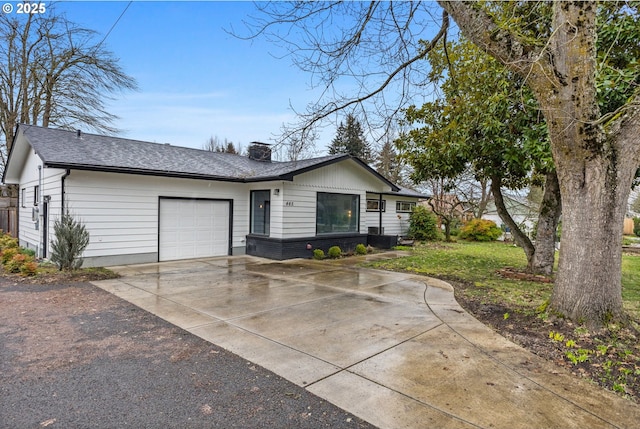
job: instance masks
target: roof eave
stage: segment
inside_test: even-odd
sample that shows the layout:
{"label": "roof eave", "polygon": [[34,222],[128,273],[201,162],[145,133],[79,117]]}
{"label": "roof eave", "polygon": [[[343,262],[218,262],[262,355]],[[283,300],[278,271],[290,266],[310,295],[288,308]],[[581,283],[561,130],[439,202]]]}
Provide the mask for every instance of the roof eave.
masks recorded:
{"label": "roof eave", "polygon": [[238,178],[181,172],[140,169],[127,168],[103,166],[80,164],[49,162],[45,162],[44,166],[48,168],[54,168],[76,170],[114,173],[164,177],[194,179],[216,181],[234,182],[241,183],[247,181],[242,178]]}

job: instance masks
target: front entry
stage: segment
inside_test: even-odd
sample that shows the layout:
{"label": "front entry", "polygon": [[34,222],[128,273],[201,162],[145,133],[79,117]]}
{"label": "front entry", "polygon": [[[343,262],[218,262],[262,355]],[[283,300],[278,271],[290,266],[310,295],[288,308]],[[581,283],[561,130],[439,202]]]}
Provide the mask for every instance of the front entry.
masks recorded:
{"label": "front entry", "polygon": [[251,191],[251,206],[250,233],[253,234],[265,236],[270,236],[270,190],[257,190],[255,191]]}

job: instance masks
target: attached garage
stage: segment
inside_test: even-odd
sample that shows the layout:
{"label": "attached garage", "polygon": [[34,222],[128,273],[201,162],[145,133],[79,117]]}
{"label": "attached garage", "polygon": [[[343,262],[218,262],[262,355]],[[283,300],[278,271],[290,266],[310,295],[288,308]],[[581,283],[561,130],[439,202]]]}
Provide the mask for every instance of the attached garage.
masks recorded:
{"label": "attached garage", "polygon": [[[413,191],[404,190],[386,179],[361,160],[345,153],[292,161],[271,160],[271,148],[255,141],[248,147],[248,156],[215,152],[66,130],[19,124],[3,176],[4,183],[19,185],[19,243],[43,256],[54,238],[51,225],[66,211],[83,222],[90,234],[90,242],[83,255],[85,267],[130,264],[247,254],[277,259],[311,257],[314,249],[326,250],[335,244],[348,252],[358,244],[391,243],[407,230],[408,209],[423,196]],[[376,241],[369,228],[388,234],[384,241]]]}
{"label": "attached garage", "polygon": [[230,244],[230,230],[231,202],[227,200],[160,198],[159,209],[159,260],[164,261],[228,255],[231,253]]}

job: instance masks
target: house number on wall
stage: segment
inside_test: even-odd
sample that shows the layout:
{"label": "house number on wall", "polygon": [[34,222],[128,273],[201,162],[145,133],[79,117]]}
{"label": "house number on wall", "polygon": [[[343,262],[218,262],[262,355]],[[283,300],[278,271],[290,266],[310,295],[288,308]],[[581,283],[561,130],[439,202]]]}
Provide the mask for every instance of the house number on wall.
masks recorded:
{"label": "house number on wall", "polygon": [[286,201],[285,204],[285,206],[289,207],[294,206],[294,202],[292,201]]}

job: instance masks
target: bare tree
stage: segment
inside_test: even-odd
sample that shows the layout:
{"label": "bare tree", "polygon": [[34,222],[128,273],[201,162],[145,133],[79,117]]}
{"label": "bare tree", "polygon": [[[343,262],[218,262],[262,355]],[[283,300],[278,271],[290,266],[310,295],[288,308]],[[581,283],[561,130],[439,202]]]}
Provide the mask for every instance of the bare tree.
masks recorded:
{"label": "bare tree", "polygon": [[[266,2],[257,4],[258,11],[247,23],[247,34],[236,30],[233,34],[243,38],[264,37],[287,52],[282,55],[291,58],[295,65],[312,75],[312,87],[322,88],[322,96],[301,112],[297,112],[300,121],[284,126],[280,142],[287,140],[290,134],[303,132],[326,121],[338,122],[337,113],[347,109],[361,119],[363,127],[373,134],[376,129],[378,137],[383,139],[389,128],[395,127],[397,114],[418,94],[421,98],[426,95],[424,85],[429,68],[427,61],[421,61],[438,40],[446,38],[448,27],[448,16],[432,2],[415,1],[409,2],[344,2],[340,1],[314,2]],[[432,42],[423,41],[431,36]]]}
{"label": "bare tree", "polygon": [[137,89],[137,85],[134,79],[123,72],[116,57],[103,47],[102,41],[96,42],[98,35],[92,30],[79,27],[56,13],[54,8],[49,6],[46,15],[29,14],[22,16],[0,14],[0,125],[3,140],[0,153],[3,168],[6,163],[6,155],[13,141],[15,130],[18,123],[38,125],[46,127],[53,125],[63,128],[75,128],[82,125],[100,133],[117,133],[118,129],[113,125],[117,117],[106,110],[105,103],[121,91]]}
{"label": "bare tree", "polygon": [[203,150],[214,152],[223,153],[238,154],[242,151],[240,147],[236,148],[233,142],[226,139],[222,140],[216,135],[209,138],[202,147]]}

